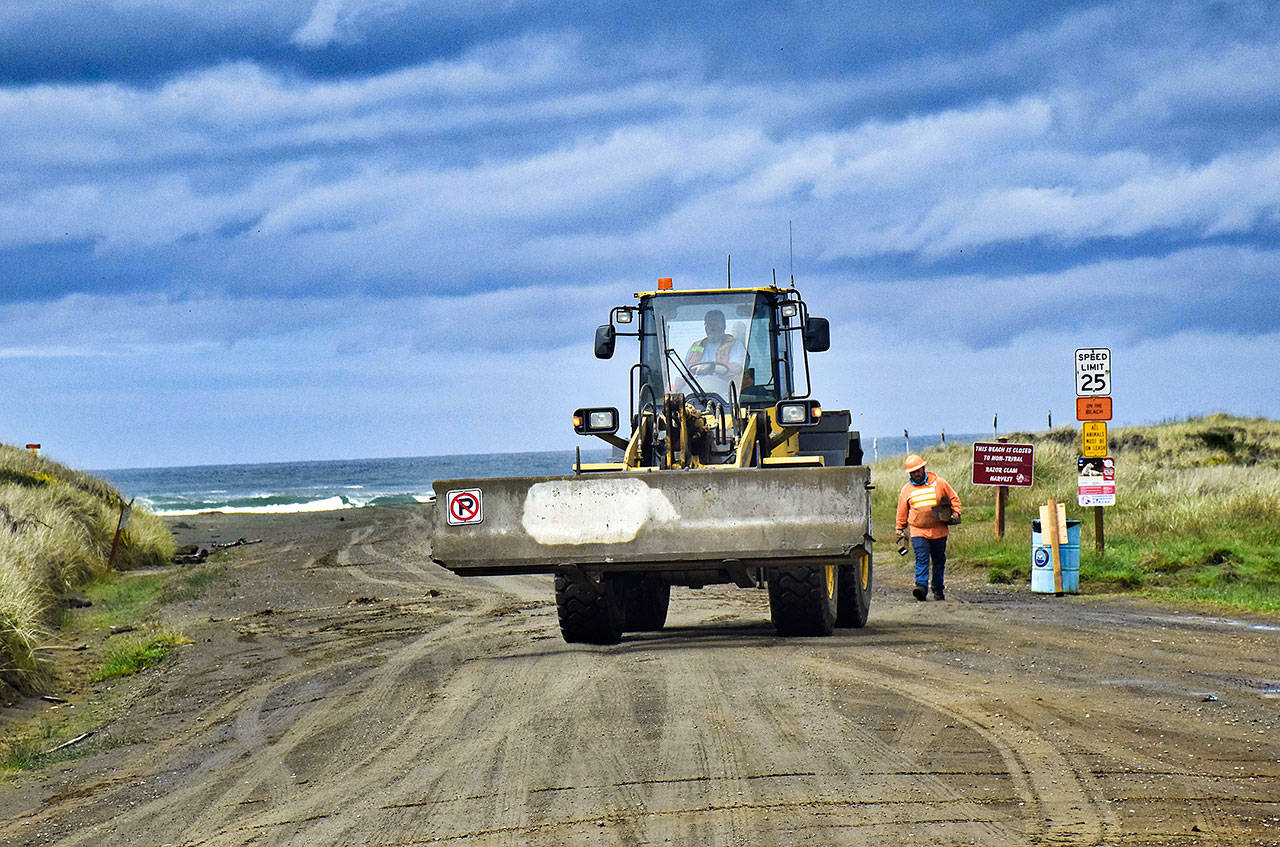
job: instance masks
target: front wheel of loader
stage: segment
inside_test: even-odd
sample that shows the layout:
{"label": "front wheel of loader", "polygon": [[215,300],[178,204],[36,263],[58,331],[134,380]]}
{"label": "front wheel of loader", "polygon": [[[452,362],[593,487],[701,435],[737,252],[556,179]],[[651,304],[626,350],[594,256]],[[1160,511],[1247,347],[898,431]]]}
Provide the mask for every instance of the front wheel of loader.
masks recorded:
{"label": "front wheel of loader", "polygon": [[575,578],[558,572],[555,576],[555,595],[560,628],[564,639],[567,643],[613,644],[620,641],[623,629],[624,612],[615,581],[608,575],[603,575],[599,582],[586,578]]}
{"label": "front wheel of loader", "polygon": [[840,627],[862,628],[867,624],[871,599],[872,575],[872,559],[869,551],[855,552],[853,564],[839,566],[838,609],[836,625]]}
{"label": "front wheel of loader", "polygon": [[670,598],[670,585],[658,577],[645,574],[625,575],[620,587],[624,616],[624,630],[633,632],[656,631],[663,628],[667,616]]}
{"label": "front wheel of loader", "polygon": [[778,634],[784,636],[827,636],[832,634],[837,616],[839,585],[836,565],[810,568],[771,569],[767,575],[771,617]]}

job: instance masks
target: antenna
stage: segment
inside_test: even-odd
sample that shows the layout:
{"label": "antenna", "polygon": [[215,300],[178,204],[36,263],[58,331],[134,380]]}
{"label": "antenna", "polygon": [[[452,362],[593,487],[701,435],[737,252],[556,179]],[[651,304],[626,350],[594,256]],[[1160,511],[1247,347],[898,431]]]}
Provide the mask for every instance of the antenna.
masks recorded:
{"label": "antenna", "polygon": [[727,254],[727,287],[730,288],[732,287],[731,265],[731,254]]}
{"label": "antenna", "polygon": [[792,221],[788,220],[788,227],[789,253],[789,273],[792,287],[794,288],[794,258]]}

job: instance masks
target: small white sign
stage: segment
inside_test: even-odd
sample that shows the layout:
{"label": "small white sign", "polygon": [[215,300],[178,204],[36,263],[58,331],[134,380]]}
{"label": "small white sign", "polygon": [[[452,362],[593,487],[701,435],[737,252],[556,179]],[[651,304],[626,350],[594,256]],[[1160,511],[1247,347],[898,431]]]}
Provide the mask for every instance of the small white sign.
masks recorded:
{"label": "small white sign", "polygon": [[1080,457],[1078,461],[1078,505],[1082,507],[1105,506],[1114,506],[1116,502],[1115,471],[1114,459],[1110,457]]}
{"label": "small white sign", "polygon": [[1111,392],[1111,354],[1109,348],[1083,348],[1075,350],[1076,395],[1081,397],[1098,396],[1109,396]]}
{"label": "small white sign", "polygon": [[446,517],[447,523],[452,526],[478,524],[483,521],[482,490],[478,489],[470,489],[454,490],[447,492],[445,499]]}

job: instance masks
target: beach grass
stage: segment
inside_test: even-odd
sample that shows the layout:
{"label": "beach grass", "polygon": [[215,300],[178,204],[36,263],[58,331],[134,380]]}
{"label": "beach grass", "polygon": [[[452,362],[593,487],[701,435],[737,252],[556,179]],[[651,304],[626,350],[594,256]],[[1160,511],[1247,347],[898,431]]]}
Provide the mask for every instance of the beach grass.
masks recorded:
{"label": "beach grass", "polygon": [[[1027,585],[1031,566],[1030,522],[1050,497],[1067,506],[1068,519],[1081,521],[1080,583],[1084,592],[1141,592],[1179,602],[1280,613],[1280,422],[1264,419],[1242,419],[1221,414],[1152,426],[1113,428],[1109,433],[1110,453],[1116,460],[1117,506],[1104,508],[1106,552],[1095,552],[1093,510],[1076,507],[1077,462],[1080,435],[1076,426],[1038,433],[1009,433],[1009,441],[1035,444],[1035,485],[1030,488],[1009,488],[1004,539],[993,536],[996,489],[971,484],[972,444],[953,444],[924,452],[930,468],[951,482],[964,504],[963,524],[953,529],[947,553],[954,566],[982,569],[990,582]],[[905,478],[900,457],[882,460],[873,469],[873,508],[877,538],[892,539],[897,493]]]}
{"label": "beach grass", "polygon": [[[39,654],[62,608],[65,594],[105,575],[122,503],[121,494],[104,481],[16,447],[0,444],[0,684],[25,692],[39,691],[45,681]],[[116,552],[113,568],[124,570],[159,566],[172,560],[175,542],[162,520],[144,510],[135,508]]]}
{"label": "beach grass", "polygon": [[93,677],[94,682],[102,681],[135,674],[141,671],[159,664],[172,648],[192,643],[190,639],[171,629],[160,628],[141,636],[124,639],[109,650],[102,667]]}

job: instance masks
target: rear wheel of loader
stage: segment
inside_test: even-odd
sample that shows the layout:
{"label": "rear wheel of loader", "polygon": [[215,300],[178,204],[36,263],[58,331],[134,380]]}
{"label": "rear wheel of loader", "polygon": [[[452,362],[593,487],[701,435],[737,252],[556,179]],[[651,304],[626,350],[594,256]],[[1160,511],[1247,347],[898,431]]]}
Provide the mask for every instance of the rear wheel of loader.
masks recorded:
{"label": "rear wheel of loader", "polygon": [[639,574],[627,574],[620,581],[620,590],[624,616],[624,630],[629,631],[657,631],[663,628],[667,616],[670,597],[670,585],[656,576]]}
{"label": "rear wheel of loader", "polygon": [[872,560],[869,551],[855,554],[853,564],[839,566],[839,583],[837,627],[845,627],[860,628],[865,626],[868,618],[871,599],[872,573]]}
{"label": "rear wheel of loader", "polygon": [[833,632],[837,615],[839,584],[836,565],[812,568],[771,569],[768,574],[768,587],[772,622],[780,636],[827,636]]}
{"label": "rear wheel of loader", "polygon": [[623,629],[624,616],[616,582],[608,575],[604,575],[598,583],[589,579],[583,581],[558,572],[555,576],[555,594],[560,628],[565,641],[569,643],[612,644],[620,641]]}

